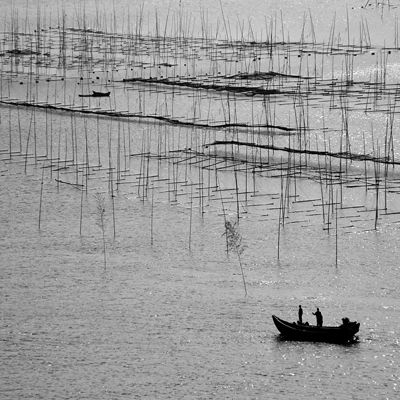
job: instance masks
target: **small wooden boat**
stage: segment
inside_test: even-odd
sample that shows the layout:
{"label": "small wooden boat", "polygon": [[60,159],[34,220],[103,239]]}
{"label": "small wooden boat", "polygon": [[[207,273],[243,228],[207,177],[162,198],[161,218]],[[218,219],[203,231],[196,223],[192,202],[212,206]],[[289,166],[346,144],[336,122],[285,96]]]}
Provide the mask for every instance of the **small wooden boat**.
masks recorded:
{"label": "small wooden boat", "polygon": [[110,92],[101,92],[93,91],[93,97],[108,97],[110,96]]}
{"label": "small wooden boat", "polygon": [[79,97],[108,97],[110,96],[110,92],[100,92],[94,91],[92,92],[94,93],[85,95],[83,94],[79,94]]}
{"label": "small wooden boat", "polygon": [[283,320],[273,315],[272,317],[276,327],[284,338],[289,339],[303,341],[319,341],[337,343],[345,343],[352,342],[356,340],[355,334],[359,331],[360,323],[356,322],[350,322],[347,318],[343,318],[343,324],[337,327],[331,327],[327,326],[319,327],[305,324],[291,323]]}

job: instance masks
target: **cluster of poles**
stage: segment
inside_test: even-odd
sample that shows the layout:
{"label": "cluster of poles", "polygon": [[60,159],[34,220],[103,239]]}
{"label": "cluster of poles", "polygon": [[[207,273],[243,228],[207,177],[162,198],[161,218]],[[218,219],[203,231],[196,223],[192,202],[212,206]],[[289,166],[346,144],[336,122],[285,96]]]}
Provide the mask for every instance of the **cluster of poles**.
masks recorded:
{"label": "cluster of poles", "polygon": [[[295,41],[277,35],[278,18],[272,18],[260,40],[252,32],[244,36],[244,26],[239,24],[240,39],[233,39],[226,19],[220,28],[226,33],[224,40],[207,29],[207,15],[202,13],[202,37],[193,37],[189,17],[181,14],[162,28],[157,16],[155,33],[143,34],[144,12],[133,18],[128,17],[126,33],[118,33],[116,20],[109,23],[99,13],[92,27],[88,26],[84,11],[77,20],[77,26],[67,28],[66,14],[62,10],[56,27],[46,26],[46,18],[38,13],[35,28],[21,22],[15,9],[0,42],[0,103],[3,109],[0,155],[3,161],[21,163],[26,174],[31,164],[42,167],[42,184],[45,174],[59,185],[69,185],[84,192],[99,191],[93,180],[105,183],[112,200],[121,191],[134,193],[142,200],[150,199],[153,205],[155,194],[193,210],[196,205],[202,214],[211,208],[234,214],[238,221],[246,213],[252,212],[261,219],[272,215],[280,228],[289,223],[308,223],[320,215],[323,228],[338,233],[338,220],[343,218],[350,222],[341,228],[367,227],[363,215],[374,215],[373,229],[377,229],[380,217],[399,214],[394,205],[400,190],[397,167],[400,159],[396,143],[400,86],[392,76],[391,60],[399,56],[397,18],[392,46],[372,47],[367,21],[360,21],[357,43],[349,37],[344,40],[336,33],[334,21],[327,42],[317,42],[311,13],[305,17],[301,38]],[[367,192],[363,204],[347,204],[345,193],[350,191]],[[311,197],[302,192],[302,182],[312,182],[314,192]],[[367,60],[371,68],[367,72],[362,67]]]}

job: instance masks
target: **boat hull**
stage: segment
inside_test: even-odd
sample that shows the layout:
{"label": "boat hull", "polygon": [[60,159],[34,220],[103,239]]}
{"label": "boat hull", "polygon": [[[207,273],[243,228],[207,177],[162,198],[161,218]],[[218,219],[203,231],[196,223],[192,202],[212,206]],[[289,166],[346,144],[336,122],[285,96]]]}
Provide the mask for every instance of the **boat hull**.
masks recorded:
{"label": "boat hull", "polygon": [[82,97],[108,97],[110,96],[110,92],[99,92],[93,91],[93,93],[91,94],[80,94],[77,96]]}
{"label": "boat hull", "polygon": [[110,96],[110,92],[99,92],[93,91],[93,95],[91,96],[96,97],[108,97]]}
{"label": "boat hull", "polygon": [[355,340],[355,335],[359,330],[360,323],[354,322],[350,322],[347,324],[336,327],[321,327],[306,325],[301,325],[285,321],[273,315],[272,317],[276,327],[284,338],[293,340],[306,341],[341,343],[347,343]]}

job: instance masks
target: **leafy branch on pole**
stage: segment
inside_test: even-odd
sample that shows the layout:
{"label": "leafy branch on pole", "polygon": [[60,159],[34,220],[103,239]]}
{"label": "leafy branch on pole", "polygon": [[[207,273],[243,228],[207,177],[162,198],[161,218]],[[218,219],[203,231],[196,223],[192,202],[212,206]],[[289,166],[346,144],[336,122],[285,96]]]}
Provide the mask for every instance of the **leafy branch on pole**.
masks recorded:
{"label": "leafy branch on pole", "polygon": [[239,231],[238,222],[232,222],[226,219],[225,224],[225,233],[227,241],[227,245],[228,251],[233,251],[237,254],[241,271],[245,292],[245,296],[247,296],[247,290],[245,277],[242,264],[241,255],[247,246],[243,243],[243,239]]}
{"label": "leafy branch on pole", "polygon": [[104,263],[104,267],[106,270],[106,243],[105,238],[106,222],[106,205],[104,197],[99,193],[95,193],[96,207],[96,212],[97,210],[96,219],[96,224],[98,225],[102,232],[103,245]]}

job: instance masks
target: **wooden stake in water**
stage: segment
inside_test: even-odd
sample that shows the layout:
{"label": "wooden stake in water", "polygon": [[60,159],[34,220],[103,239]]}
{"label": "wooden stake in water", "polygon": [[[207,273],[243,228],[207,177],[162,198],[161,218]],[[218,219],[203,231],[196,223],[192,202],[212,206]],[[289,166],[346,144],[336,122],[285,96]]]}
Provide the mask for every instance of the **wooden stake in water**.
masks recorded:
{"label": "wooden stake in water", "polygon": [[[380,174],[380,168],[379,161],[374,161],[375,176],[376,196],[376,200],[375,219],[375,229],[376,231],[377,227],[379,216],[379,194]],[[377,146],[378,148],[378,154],[377,159],[379,160],[380,154],[379,150],[379,146]]]}
{"label": "wooden stake in water", "polygon": [[189,251],[191,251],[191,245],[192,227],[192,220],[193,202],[193,184],[191,184],[191,188],[190,203],[190,214],[189,231]]}
{"label": "wooden stake in water", "polygon": [[277,258],[279,261],[280,257],[280,242],[281,224],[281,219],[283,216],[283,209],[282,211],[283,203],[283,192],[282,194],[283,188],[283,182],[281,182],[281,189],[280,204],[279,209],[278,226],[278,230],[277,249]]}
{"label": "wooden stake in water", "polygon": [[[84,188],[84,171],[85,171],[84,167],[85,163],[85,160],[83,160],[82,178],[81,198],[80,213],[80,235],[82,234],[82,230],[83,212],[83,195],[84,191],[83,186]],[[86,172],[88,172],[87,170]],[[84,156],[85,158],[85,155]]]}
{"label": "wooden stake in water", "polygon": [[153,230],[154,212],[154,185],[152,185],[152,194],[151,211],[151,245],[153,245]]}
{"label": "wooden stake in water", "polygon": [[44,163],[42,167],[42,171],[41,186],[40,196],[39,213],[39,219],[38,226],[40,232],[41,226],[41,218],[42,202],[43,192],[44,178],[45,160]]}
{"label": "wooden stake in water", "polygon": [[335,262],[336,268],[338,265],[338,192],[336,192],[336,218],[335,222],[336,234],[335,242],[336,252]]}

